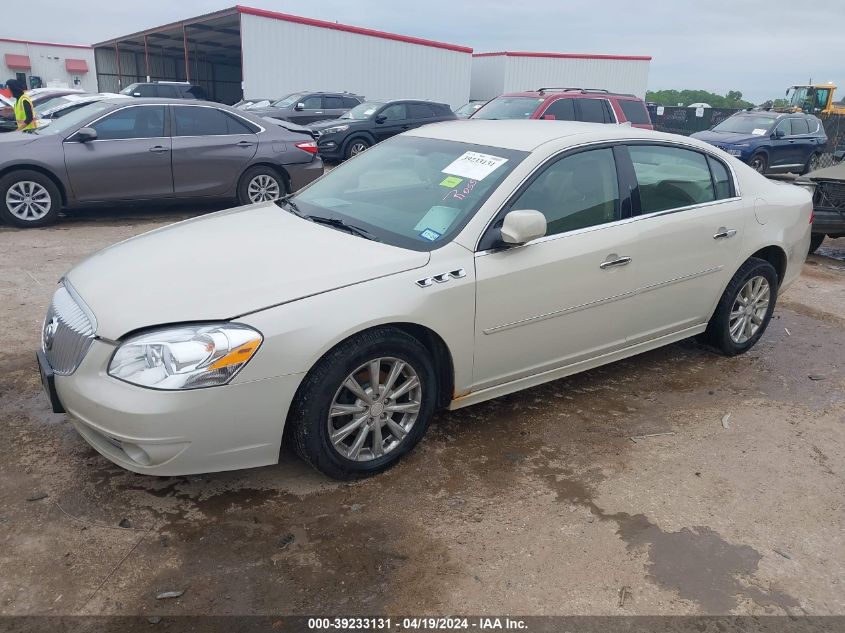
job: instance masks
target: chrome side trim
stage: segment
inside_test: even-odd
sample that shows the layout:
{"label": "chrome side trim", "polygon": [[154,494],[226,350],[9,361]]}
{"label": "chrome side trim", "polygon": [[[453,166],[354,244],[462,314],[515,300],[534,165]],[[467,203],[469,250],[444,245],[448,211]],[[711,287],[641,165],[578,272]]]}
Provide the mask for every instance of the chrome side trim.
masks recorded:
{"label": "chrome side trim", "polygon": [[684,276],[675,278],[640,288],[635,290],[590,302],[544,314],[496,326],[483,330],[484,335],[488,335],[549,319],[585,310],[602,305],[669,286],[681,282],[690,280],[720,271],[725,267],[720,266]]}
{"label": "chrome side trim", "polygon": [[460,279],[466,277],[466,273],[465,269],[461,268],[455,270],[438,274],[431,277],[424,278],[416,281],[415,284],[422,288],[426,288],[431,286],[435,283],[445,283],[453,279]]}

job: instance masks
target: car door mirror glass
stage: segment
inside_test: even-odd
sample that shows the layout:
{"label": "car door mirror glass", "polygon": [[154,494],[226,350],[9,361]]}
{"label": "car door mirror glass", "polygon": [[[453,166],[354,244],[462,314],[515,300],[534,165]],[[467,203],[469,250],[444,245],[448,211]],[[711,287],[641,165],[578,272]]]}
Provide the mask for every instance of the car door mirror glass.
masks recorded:
{"label": "car door mirror glass", "polygon": [[301,102],[300,102],[296,104],[294,109],[297,111],[301,111],[305,109],[305,104]]}
{"label": "car door mirror glass", "polygon": [[386,115],[380,114],[375,117],[375,122],[378,124],[384,123],[387,119]]}
{"label": "car door mirror glass", "polygon": [[501,239],[505,244],[514,245],[524,244],[545,235],[547,231],[547,222],[545,216],[538,210],[514,210],[507,213],[504,218],[501,230]]}
{"label": "car door mirror glass", "polygon": [[98,135],[97,131],[95,129],[88,127],[83,127],[78,130],[75,135],[75,140],[83,143],[95,140],[97,139]]}
{"label": "car door mirror glass", "polygon": [[780,128],[776,129],[773,135],[773,138],[777,138],[778,139],[783,138],[787,135],[786,134],[784,130]]}

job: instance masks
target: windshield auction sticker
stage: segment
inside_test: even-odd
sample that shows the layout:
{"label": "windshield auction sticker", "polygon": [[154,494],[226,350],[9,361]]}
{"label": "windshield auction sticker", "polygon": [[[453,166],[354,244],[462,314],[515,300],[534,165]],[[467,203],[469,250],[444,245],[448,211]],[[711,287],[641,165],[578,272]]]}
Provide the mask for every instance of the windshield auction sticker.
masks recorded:
{"label": "windshield auction sticker", "polygon": [[486,154],[468,151],[444,168],[441,172],[449,175],[453,175],[480,181],[486,177],[500,166],[507,162],[508,159]]}
{"label": "windshield auction sticker", "polygon": [[752,135],[756,135],[761,136],[766,134],[766,129],[765,129],[756,128],[752,130]]}

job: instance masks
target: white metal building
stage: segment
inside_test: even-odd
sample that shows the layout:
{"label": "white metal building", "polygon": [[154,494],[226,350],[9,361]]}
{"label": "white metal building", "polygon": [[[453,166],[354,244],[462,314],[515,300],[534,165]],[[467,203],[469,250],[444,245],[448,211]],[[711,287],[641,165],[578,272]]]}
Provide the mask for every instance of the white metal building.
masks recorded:
{"label": "white metal building", "polygon": [[574,87],[606,89],[615,92],[634,94],[644,99],[646,93],[651,56],[641,56],[517,52],[474,53],[473,59],[470,95],[472,99],[489,99],[504,93],[538,89],[542,87]]}
{"label": "white metal building", "polygon": [[279,98],[289,93],[302,90],[349,91],[374,99],[415,98],[434,100],[457,107],[468,101],[473,60],[471,48],[247,7],[239,6],[93,45],[100,91],[117,91],[135,82],[151,80],[189,81],[203,86],[212,99],[232,104],[241,98]]}
{"label": "white metal building", "polygon": [[77,88],[95,92],[97,88],[93,48],[87,45],[61,44],[0,38],[0,83],[15,78],[23,81],[28,88],[45,87]]}

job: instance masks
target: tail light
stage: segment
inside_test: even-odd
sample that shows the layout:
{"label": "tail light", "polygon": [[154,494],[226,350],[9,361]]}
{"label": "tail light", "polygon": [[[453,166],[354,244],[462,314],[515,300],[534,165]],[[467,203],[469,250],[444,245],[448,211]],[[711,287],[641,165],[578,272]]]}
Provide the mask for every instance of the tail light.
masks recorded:
{"label": "tail light", "polygon": [[811,209],[810,217],[809,222],[812,225],[814,221],[814,209]]}
{"label": "tail light", "polygon": [[318,150],[317,142],[313,141],[309,141],[305,142],[299,142],[294,144],[298,149],[302,150],[311,154],[317,154]]}

